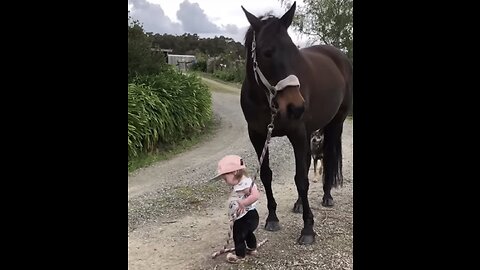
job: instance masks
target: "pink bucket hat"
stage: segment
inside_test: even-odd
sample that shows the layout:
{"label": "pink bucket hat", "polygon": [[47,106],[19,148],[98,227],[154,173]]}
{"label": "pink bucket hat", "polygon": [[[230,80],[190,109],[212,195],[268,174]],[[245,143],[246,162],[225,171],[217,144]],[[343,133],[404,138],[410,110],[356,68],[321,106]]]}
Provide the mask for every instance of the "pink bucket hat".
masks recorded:
{"label": "pink bucket hat", "polygon": [[233,172],[237,170],[243,169],[247,168],[246,167],[243,160],[240,156],[236,155],[228,155],[226,156],[225,156],[218,162],[217,175],[213,178],[210,180],[216,180],[220,178],[222,174]]}

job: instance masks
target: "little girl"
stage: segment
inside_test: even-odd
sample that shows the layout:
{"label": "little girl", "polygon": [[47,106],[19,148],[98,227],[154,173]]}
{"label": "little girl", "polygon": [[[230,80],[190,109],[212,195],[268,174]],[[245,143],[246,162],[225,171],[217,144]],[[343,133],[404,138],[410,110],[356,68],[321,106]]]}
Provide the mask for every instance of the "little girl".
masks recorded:
{"label": "little girl", "polygon": [[235,248],[235,254],[231,253],[227,253],[227,262],[234,263],[242,262],[246,254],[252,255],[256,255],[257,242],[254,233],[259,223],[259,216],[257,210],[255,209],[256,203],[259,197],[259,192],[255,183],[252,184],[252,179],[248,177],[244,163],[241,157],[234,155],[227,155],[218,162],[218,175],[213,179],[223,179],[228,185],[232,186],[232,192],[229,201],[229,219],[234,220],[233,229],[233,237]]}

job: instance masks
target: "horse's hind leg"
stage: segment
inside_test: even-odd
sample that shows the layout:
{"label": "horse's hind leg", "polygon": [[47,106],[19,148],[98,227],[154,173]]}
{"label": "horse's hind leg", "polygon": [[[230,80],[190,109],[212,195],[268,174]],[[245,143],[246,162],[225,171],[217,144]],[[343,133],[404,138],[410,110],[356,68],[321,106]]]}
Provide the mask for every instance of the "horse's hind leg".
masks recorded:
{"label": "horse's hind leg", "polygon": [[313,218],[313,214],[309,206],[308,197],[309,182],[308,178],[308,174],[311,158],[311,154],[308,148],[308,141],[300,134],[296,134],[295,137],[289,136],[288,137],[293,146],[295,157],[295,168],[296,166],[295,182],[299,198],[294,205],[294,211],[298,208],[302,209],[303,214],[304,226],[301,232],[301,236],[297,240],[299,244],[312,244],[315,240],[315,234],[313,230],[314,219]]}
{"label": "horse's hind leg", "polygon": [[332,187],[342,186],[343,182],[342,165],[342,140],[343,124],[348,112],[346,111],[340,111],[329,124],[325,127],[324,136],[323,161],[323,185],[324,195],[322,201],[322,206],[331,207],[334,205],[333,198],[331,195],[331,191]]}
{"label": "horse's hind leg", "polygon": [[[280,230],[279,220],[276,214],[277,205],[273,195],[271,184],[272,180],[272,172],[269,166],[269,151],[267,150],[261,165],[260,172],[260,177],[265,189],[265,191],[267,198],[267,207],[269,212],[266,220],[265,229],[271,231],[276,231]],[[259,161],[262,153],[266,138],[266,134],[260,134],[253,131],[249,129],[249,136],[257,154]]]}

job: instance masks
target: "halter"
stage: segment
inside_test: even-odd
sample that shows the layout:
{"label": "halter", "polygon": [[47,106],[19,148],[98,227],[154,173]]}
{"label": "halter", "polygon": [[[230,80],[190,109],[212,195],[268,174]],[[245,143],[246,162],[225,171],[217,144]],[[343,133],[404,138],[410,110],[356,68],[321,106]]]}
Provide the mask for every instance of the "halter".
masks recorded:
{"label": "halter", "polygon": [[[290,75],[285,78],[281,80],[274,86],[270,84],[261,71],[256,58],[256,48],[255,31],[253,31],[252,50],[251,48],[252,65],[256,82],[259,86],[258,78],[259,76],[262,83],[266,88],[266,93],[269,104],[272,114],[278,112],[278,108],[274,105],[273,101],[278,91],[282,91],[285,87],[290,86],[300,86],[298,78],[294,75]],[[272,121],[273,124],[273,118]]]}
{"label": "halter", "polygon": [[270,84],[261,71],[258,65],[258,63],[256,59],[256,49],[255,32],[253,32],[253,37],[251,53],[252,53],[251,58],[252,56],[253,65],[252,63],[255,79],[258,85],[260,85],[258,81],[257,74],[263,84],[266,88],[266,93],[269,104],[271,111],[276,113],[278,110],[278,108],[274,106],[273,102],[273,98],[277,95],[277,90],[274,86],[270,85]]}

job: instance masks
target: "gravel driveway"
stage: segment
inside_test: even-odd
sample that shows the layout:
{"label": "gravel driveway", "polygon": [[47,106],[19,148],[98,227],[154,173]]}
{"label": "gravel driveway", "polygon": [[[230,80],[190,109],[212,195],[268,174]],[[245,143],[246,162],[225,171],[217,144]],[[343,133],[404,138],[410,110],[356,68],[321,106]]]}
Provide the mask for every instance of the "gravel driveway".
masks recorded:
{"label": "gravel driveway", "polygon": [[[323,194],[321,181],[313,182],[313,164],[309,174],[311,180],[309,192],[309,199],[315,219],[316,243],[305,247],[296,243],[303,225],[302,215],[293,213],[292,208],[297,196],[294,180],[294,161],[293,150],[286,137],[272,138],[270,145],[270,163],[273,174],[273,192],[278,205],[277,212],[282,229],[276,233],[263,230],[267,214],[266,197],[263,193],[258,204],[260,224],[256,232],[258,240],[268,239],[267,243],[261,247],[257,258],[248,257],[246,261],[239,265],[232,265],[225,262],[225,254],[213,259],[209,256],[225,244],[228,228],[225,203],[228,195],[228,187],[222,182],[208,182],[209,178],[215,174],[217,161],[226,154],[237,154],[245,158],[250,174],[254,174],[257,164],[255,152],[248,139],[245,120],[241,111],[239,99],[239,89],[205,79],[212,90],[214,115],[218,126],[215,135],[191,149],[167,161],[163,161],[130,174],[128,178],[128,269],[135,269],[353,269],[353,167],[353,120],[349,119],[345,122],[343,135],[344,181],[343,187],[331,190],[336,204],[333,208],[325,208],[320,205]],[[259,188],[263,192],[263,185],[257,177]]]}

